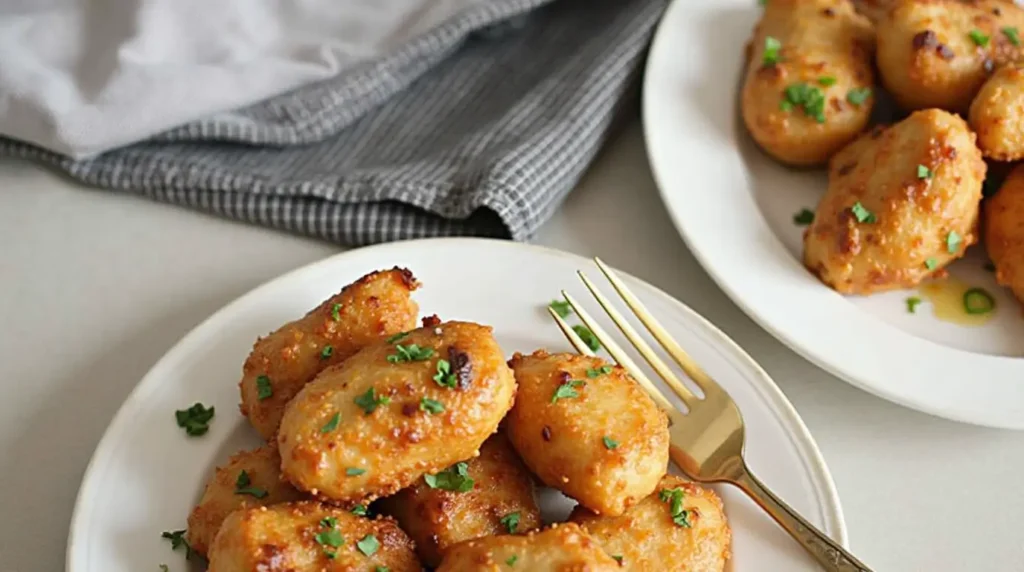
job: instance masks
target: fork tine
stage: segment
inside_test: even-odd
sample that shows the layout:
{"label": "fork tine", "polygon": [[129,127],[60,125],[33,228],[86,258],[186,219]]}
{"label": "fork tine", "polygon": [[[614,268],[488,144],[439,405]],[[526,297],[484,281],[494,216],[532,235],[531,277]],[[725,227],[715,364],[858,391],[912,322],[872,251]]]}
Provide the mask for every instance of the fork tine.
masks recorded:
{"label": "fork tine", "polygon": [[614,271],[598,258],[595,259],[596,264],[635,315],[651,334],[674,360],[706,395],[712,391],[722,391],[718,385],[668,333],[639,300],[627,287]]}
{"label": "fork tine", "polygon": [[[575,299],[566,292],[562,291],[563,296],[583,322],[600,342],[618,364],[627,370],[630,374],[647,392],[660,408],[667,412],[677,411],[674,407],[651,380],[644,373],[622,348],[615,343],[611,338],[582,307]],[[554,311],[550,311],[563,333],[578,350],[581,345],[586,349],[586,355],[594,355],[578,335]]]}
{"label": "fork tine", "polygon": [[599,304],[620,330],[657,373],[671,388],[688,407],[692,410],[698,398],[682,383],[667,365],[653,350],[598,289],[582,271],[577,271],[578,275]]}
{"label": "fork tine", "polygon": [[554,309],[548,307],[548,311],[564,335],[577,352],[586,356],[594,356],[596,355]]}

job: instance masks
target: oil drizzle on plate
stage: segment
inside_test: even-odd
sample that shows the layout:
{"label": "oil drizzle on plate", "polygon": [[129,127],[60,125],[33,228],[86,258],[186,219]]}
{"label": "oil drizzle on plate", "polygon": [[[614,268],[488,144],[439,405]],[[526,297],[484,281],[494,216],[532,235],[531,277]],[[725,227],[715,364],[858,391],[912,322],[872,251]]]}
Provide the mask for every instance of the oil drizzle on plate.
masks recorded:
{"label": "oil drizzle on plate", "polygon": [[963,326],[976,327],[984,325],[994,317],[997,308],[983,314],[970,314],[966,311],[963,298],[966,291],[974,286],[954,277],[950,276],[944,279],[927,282],[920,286],[920,295],[930,303],[933,315],[939,320]]}

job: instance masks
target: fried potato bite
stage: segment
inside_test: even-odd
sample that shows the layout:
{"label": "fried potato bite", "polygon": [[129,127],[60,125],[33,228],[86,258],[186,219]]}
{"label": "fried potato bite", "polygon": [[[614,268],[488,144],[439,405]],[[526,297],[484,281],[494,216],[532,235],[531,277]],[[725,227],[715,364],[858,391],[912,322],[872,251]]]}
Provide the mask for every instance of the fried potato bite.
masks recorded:
{"label": "fried potato bite", "polygon": [[427,473],[435,473],[476,455],[482,443],[494,432],[514,401],[516,382],[489,327],[465,322],[447,322],[434,327],[421,328],[368,346],[338,366],[325,370],[287,406],[278,437],[284,475],[298,488],[323,498],[341,502],[368,501],[400,491]]}
{"label": "fried potato bite", "polygon": [[1024,11],[1013,3],[1000,0],[977,0],[970,2],[955,0],[903,0],[877,22],[877,64],[884,84],[899,105],[908,110],[935,108],[964,113],[988,76],[994,69],[1006,63],[1020,60],[1024,51],[1014,30],[1024,31]]}
{"label": "fried potato bite", "polygon": [[1010,288],[1018,300],[1024,301],[1024,165],[1015,167],[995,195],[985,203],[985,246],[992,261],[996,268],[996,279],[999,284]]}
{"label": "fried potato bite", "polygon": [[264,507],[242,509],[229,515],[215,539],[209,555],[209,572],[245,572],[283,570],[299,572],[339,572],[380,570],[382,566],[391,572],[420,572],[422,568],[414,553],[413,543],[391,519],[380,518],[373,520],[356,516],[345,510],[313,502],[303,501]]}
{"label": "fried potato bite", "polygon": [[452,547],[448,550],[437,572],[473,572],[519,570],[534,572],[612,572],[620,570],[619,564],[602,550],[596,541],[575,524],[557,524],[542,532],[532,532],[524,536],[518,535],[492,536],[463,542]]}
{"label": "fried potato bite", "polygon": [[976,242],[979,207],[986,166],[975,144],[975,136],[960,117],[935,109],[916,112],[888,129],[879,129],[855,142],[834,157],[830,166],[828,190],[818,205],[814,220],[804,234],[804,265],[827,285],[844,294],[865,294],[914,286],[962,255],[968,246]]}
{"label": "fried potato bite", "polygon": [[977,144],[985,156],[1000,161],[1014,161],[1024,158],[1024,64],[1008,64],[995,72],[983,85],[971,105],[969,115],[969,124],[977,135]]}
{"label": "fried potato bite", "polygon": [[231,457],[225,465],[216,468],[215,473],[207,484],[199,504],[193,508],[188,518],[187,540],[194,551],[206,555],[224,519],[237,509],[265,506],[302,499],[301,493],[280,478],[280,457],[275,447],[265,446],[254,450],[240,452]]}
{"label": "fried potato bite", "polygon": [[576,507],[569,520],[579,524],[601,545],[605,552],[619,560],[623,570],[641,572],[656,570],[663,572],[719,572],[724,570],[730,553],[731,532],[721,499],[712,491],[673,475],[666,475],[659,485],[657,491],[620,516],[598,516],[582,507]]}
{"label": "fried potato bite", "polygon": [[620,366],[613,366],[599,358],[570,354],[554,354],[538,351],[527,357],[517,353],[510,362],[520,388],[516,405],[507,418],[507,429],[510,439],[528,467],[546,484],[561,491],[595,512],[617,515],[651,493],[667,470],[669,441],[667,417],[639,385]]}
{"label": "fried potato bite", "polygon": [[765,4],[764,13],[754,32],[741,99],[742,114],[746,125],[753,138],[766,152],[784,163],[801,166],[822,164],[865,129],[874,104],[874,77],[872,64],[873,32],[870,22],[855,11],[849,0],[771,0]]}
{"label": "fried potato bite", "polygon": [[488,536],[512,533],[521,534],[538,528],[541,524],[541,515],[534,496],[533,478],[510,445],[505,435],[499,431],[485,442],[480,450],[480,455],[466,462],[466,471],[473,484],[471,489],[464,492],[452,490],[454,483],[431,486],[422,479],[395,495],[381,500],[378,504],[381,511],[394,517],[415,542],[420,559],[429,566],[437,567],[446,548],[463,541]]}
{"label": "fried potato bite", "polygon": [[409,270],[396,268],[391,270],[373,272],[352,283],[301,318],[287,324],[256,342],[243,367],[243,376],[240,382],[241,410],[264,439],[271,440],[278,428],[286,405],[310,381],[326,367],[342,362],[364,346],[388,336],[415,328],[418,306],[409,296],[419,285]]}

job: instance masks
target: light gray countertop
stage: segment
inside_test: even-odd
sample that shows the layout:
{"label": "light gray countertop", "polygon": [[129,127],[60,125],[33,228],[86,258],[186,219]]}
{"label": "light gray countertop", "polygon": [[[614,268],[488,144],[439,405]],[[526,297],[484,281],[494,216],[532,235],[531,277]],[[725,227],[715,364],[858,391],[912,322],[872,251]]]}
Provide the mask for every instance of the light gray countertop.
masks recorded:
{"label": "light gray countertop", "polygon": [[[0,350],[0,572],[38,572],[62,570],[71,509],[86,464],[113,414],[138,380],[181,337],[215,310],[271,277],[341,251],[337,246],[224,220],[130,196],[86,189],[24,161],[0,159],[0,317],[4,326]],[[596,255],[678,297],[728,333],[771,374],[800,412],[826,458],[840,492],[854,552],[879,571],[1024,570],[1024,494],[1018,482],[1024,470],[1024,433],[977,428],[926,416],[875,398],[810,365],[749,320],[704,273],[670,224],[651,180],[638,123],[632,125],[614,141],[534,242],[588,256]]]}

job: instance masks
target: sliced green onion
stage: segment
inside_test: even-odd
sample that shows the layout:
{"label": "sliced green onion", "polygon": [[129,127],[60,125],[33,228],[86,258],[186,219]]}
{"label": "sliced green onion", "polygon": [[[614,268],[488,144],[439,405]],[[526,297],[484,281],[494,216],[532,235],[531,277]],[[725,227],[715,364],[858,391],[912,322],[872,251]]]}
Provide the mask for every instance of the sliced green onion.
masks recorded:
{"label": "sliced green onion", "polygon": [[965,311],[969,314],[976,315],[985,314],[993,311],[996,305],[995,300],[988,292],[981,288],[970,288],[963,294],[963,303]]}

